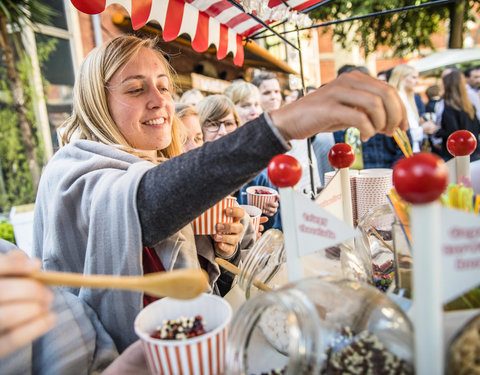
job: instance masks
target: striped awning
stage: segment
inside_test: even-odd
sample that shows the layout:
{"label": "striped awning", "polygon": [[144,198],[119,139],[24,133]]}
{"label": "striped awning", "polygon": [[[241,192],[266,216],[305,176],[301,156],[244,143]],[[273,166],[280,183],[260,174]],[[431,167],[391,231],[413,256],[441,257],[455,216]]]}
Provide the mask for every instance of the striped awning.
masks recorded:
{"label": "striped awning", "polygon": [[[243,40],[263,27],[260,23],[236,6],[225,0],[71,0],[72,4],[80,11],[87,14],[100,14],[109,4],[120,4],[129,12],[132,22],[133,29],[137,30],[149,22],[157,22],[162,28],[164,41],[170,41],[185,33],[191,37],[193,49],[198,52],[204,52],[212,44],[217,48],[217,59],[224,59],[230,51],[233,55],[233,62],[240,67],[244,61]],[[279,0],[269,0],[268,6],[273,9],[286,7],[285,3],[294,10],[301,11],[325,0],[290,0],[283,2]],[[277,21],[268,19],[267,24]]]}

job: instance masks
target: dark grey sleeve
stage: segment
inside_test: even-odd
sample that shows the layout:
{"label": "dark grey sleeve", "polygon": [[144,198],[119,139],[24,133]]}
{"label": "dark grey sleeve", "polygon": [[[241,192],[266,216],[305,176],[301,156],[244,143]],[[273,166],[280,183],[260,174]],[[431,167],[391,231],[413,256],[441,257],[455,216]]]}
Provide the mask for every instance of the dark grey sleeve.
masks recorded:
{"label": "dark grey sleeve", "polygon": [[244,125],[232,133],[213,142],[208,142],[200,148],[196,149],[164,162],[148,171],[141,180],[137,195],[137,202],[138,212],[142,229],[142,241],[145,246],[152,246],[173,234],[193,220],[210,207],[239,188],[254,177],[267,166],[269,161],[276,155],[288,151],[284,144],[274,132],[263,116]]}

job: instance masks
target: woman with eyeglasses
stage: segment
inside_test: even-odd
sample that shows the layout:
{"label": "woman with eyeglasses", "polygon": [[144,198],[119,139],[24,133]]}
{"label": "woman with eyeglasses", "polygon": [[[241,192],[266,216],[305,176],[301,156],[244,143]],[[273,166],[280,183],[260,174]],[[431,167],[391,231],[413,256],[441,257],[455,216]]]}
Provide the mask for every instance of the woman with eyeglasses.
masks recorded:
{"label": "woman with eyeglasses", "polygon": [[[235,131],[240,125],[240,118],[233,102],[226,95],[210,95],[199,102],[197,107],[199,115],[200,122],[202,126],[205,142],[214,141],[222,137]],[[264,186],[276,189],[270,182],[267,175],[267,170],[265,169],[251,181],[243,186],[234,193],[239,204],[247,204],[246,188],[250,186]],[[267,203],[264,208],[262,214],[272,218],[263,224],[262,230],[273,228],[281,229],[281,224],[279,215],[277,214],[279,205],[277,196],[276,201]]]}

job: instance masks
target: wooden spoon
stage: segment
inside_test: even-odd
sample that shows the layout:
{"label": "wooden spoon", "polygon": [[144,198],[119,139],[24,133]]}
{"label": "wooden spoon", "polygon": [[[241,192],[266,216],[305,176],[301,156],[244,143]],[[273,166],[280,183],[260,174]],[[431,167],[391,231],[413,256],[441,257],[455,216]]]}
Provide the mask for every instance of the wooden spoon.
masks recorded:
{"label": "wooden spoon", "polygon": [[[231,263],[221,258],[216,257],[218,258],[215,258],[215,262],[220,266],[226,270],[234,274],[235,275],[240,275],[241,271],[238,267]],[[253,285],[257,287],[259,289],[263,291],[271,291],[272,289],[267,285],[256,279],[253,280]]]}
{"label": "wooden spoon", "polygon": [[159,297],[170,297],[178,299],[190,299],[196,297],[207,290],[209,277],[204,270],[181,269],[168,272],[160,272],[148,274],[141,276],[124,276],[102,275],[86,275],[75,273],[44,271],[37,271],[25,276],[36,280],[46,285],[55,285],[79,287],[102,288],[112,288],[144,292],[152,296]]}

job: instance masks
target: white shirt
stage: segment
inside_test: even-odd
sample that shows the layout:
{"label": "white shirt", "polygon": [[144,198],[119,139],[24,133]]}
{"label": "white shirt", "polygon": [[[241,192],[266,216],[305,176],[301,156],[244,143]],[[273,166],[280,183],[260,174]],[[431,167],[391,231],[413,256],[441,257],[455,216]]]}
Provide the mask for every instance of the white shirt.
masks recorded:
{"label": "white shirt", "polygon": [[415,153],[420,151],[420,146],[423,140],[424,134],[423,129],[420,124],[414,111],[411,107],[409,102],[408,102],[406,94],[403,92],[399,91],[399,95],[402,101],[406,108],[407,115],[407,119],[409,124],[410,132],[412,139],[412,151]]}

